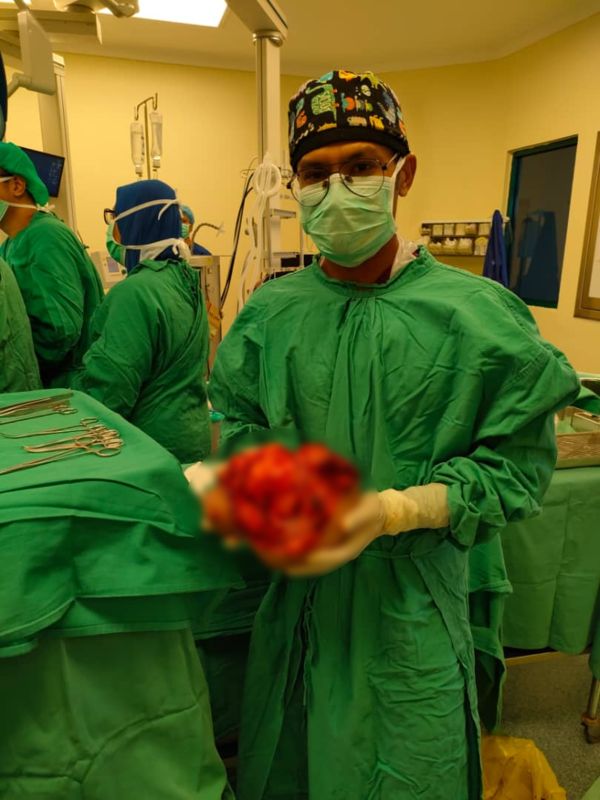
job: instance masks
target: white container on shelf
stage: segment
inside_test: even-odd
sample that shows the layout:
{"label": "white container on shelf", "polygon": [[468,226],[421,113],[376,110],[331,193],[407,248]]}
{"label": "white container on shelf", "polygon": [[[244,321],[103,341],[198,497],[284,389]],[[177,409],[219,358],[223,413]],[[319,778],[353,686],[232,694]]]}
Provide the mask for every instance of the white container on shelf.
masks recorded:
{"label": "white container on shelf", "polygon": [[459,238],[458,241],[458,253],[461,255],[465,255],[469,256],[473,254],[473,238]]}
{"label": "white container on shelf", "polygon": [[446,238],[443,243],[443,254],[448,255],[456,255],[458,251],[458,240],[453,238]]}

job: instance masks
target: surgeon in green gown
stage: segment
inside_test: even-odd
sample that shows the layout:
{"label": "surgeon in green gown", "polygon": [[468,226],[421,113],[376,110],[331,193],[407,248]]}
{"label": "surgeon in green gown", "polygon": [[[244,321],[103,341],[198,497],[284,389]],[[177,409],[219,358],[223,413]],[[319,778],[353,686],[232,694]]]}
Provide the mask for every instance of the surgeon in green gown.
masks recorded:
{"label": "surgeon in green gown", "polygon": [[416,159],[409,149],[401,108],[392,90],[374,75],[338,71],[309,82],[289,102],[291,189],[299,202],[303,227],[321,252],[309,268],[271,282],[252,295],[220,347],[210,384],[211,401],[225,416],[223,439],[240,441],[258,430],[293,430],[355,457],[374,487],[345,522],[347,541],[337,548],[318,551],[272,582],[254,620],[243,700],[238,781],[238,800],[443,800],[478,800],[482,795],[473,644],[468,615],[468,557],[471,546],[494,539],[507,523],[537,514],[556,461],[553,413],[578,396],[579,381],[565,358],[542,339],[525,304],[495,283],[440,264],[426,251],[396,235],[395,212],[398,200],[406,197],[415,177]]}
{"label": "surgeon in green gown", "polygon": [[101,280],[85,248],[70,229],[46,208],[49,200],[48,190],[39,177],[31,160],[25,152],[12,143],[0,142],[0,228],[8,237],[0,248],[0,255],[11,267],[21,291],[30,321],[34,344],[43,384],[54,387],[68,386],[88,346],[91,320],[104,295]]}
{"label": "surgeon in green gown", "polygon": [[181,462],[202,461],[211,451],[211,437],[206,382],[209,339],[207,312],[199,281],[199,273],[189,266],[184,257],[188,248],[181,238],[181,212],[174,190],[162,181],[150,180],[119,187],[115,207],[104,212],[109,228],[107,243],[111,254],[127,268],[127,278],[112,288],[94,319],[90,346],[74,385],[126,418],[162,445]]}
{"label": "surgeon in green gown", "polygon": [[29,321],[20,291],[14,276],[6,263],[0,259],[0,393],[23,391],[31,391],[41,388],[41,384]]}

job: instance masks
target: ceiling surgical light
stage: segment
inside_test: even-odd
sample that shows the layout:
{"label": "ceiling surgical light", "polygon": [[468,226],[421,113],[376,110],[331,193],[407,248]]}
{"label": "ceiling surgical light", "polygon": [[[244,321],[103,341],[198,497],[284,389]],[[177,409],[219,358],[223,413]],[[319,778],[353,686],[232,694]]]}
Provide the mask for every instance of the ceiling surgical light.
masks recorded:
{"label": "ceiling surgical light", "polygon": [[[218,28],[227,7],[226,0],[139,0],[139,12],[135,14],[135,18],[157,21]],[[100,13],[109,13],[107,10]]]}

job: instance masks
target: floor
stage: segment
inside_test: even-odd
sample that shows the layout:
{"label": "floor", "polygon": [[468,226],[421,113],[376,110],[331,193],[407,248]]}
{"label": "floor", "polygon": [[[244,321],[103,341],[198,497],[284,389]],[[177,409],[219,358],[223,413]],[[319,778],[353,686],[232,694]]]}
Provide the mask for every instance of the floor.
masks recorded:
{"label": "floor", "polygon": [[580,724],[580,714],[586,707],[591,681],[587,657],[564,657],[556,660],[510,667],[504,693],[504,706],[502,732],[510,735],[533,739],[537,745],[544,753],[562,786],[566,789],[568,800],[580,800],[589,788],[600,775],[600,743],[591,745],[586,742],[583,729]]}

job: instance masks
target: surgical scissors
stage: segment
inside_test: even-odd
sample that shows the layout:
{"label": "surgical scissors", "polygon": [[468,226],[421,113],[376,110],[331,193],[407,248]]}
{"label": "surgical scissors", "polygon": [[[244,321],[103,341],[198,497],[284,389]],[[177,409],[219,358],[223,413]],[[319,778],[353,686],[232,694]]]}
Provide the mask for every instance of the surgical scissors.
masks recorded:
{"label": "surgical scissors", "polygon": [[24,446],[24,449],[28,452],[36,453],[51,452],[76,449],[83,446],[101,444],[108,442],[119,441],[119,432],[113,429],[108,429],[103,424],[90,429],[88,433],[72,437],[66,437],[42,444]]}
{"label": "surgical scissors", "polygon": [[[43,407],[40,411],[40,413],[36,413],[17,415],[8,419],[0,419],[0,425],[4,425],[38,418],[55,414],[67,415],[77,413],[78,410],[65,403],[61,403],[54,406]],[[10,416],[9,414],[4,416]]]}
{"label": "surgical scissors", "polygon": [[81,442],[77,447],[42,458],[27,462],[0,470],[0,475],[9,473],[65,459],[74,456],[92,454],[102,457],[110,457],[118,455],[124,442],[119,439],[106,440],[108,441],[95,444],[89,444]]}
{"label": "surgical scissors", "polygon": [[71,433],[88,433],[100,427],[104,428],[105,426],[95,424],[99,423],[99,419],[90,417],[81,419],[77,425],[60,427],[58,428],[35,431],[29,433],[15,434],[8,434],[0,432],[0,437],[12,439],[18,439],[44,435],[48,435],[73,432]]}

